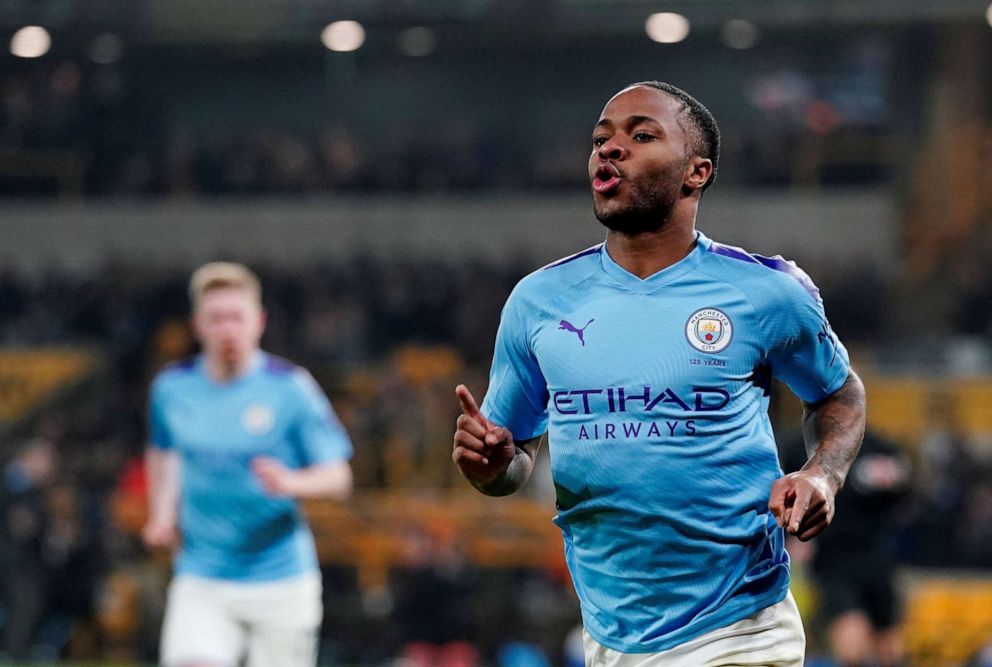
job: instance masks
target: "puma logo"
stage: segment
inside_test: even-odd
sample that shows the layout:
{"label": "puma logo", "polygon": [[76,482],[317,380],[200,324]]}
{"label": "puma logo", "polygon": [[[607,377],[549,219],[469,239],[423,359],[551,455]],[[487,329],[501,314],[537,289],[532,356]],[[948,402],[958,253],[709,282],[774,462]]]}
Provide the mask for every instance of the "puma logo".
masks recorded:
{"label": "puma logo", "polygon": [[582,328],[578,328],[566,320],[562,319],[560,322],[558,329],[572,332],[577,335],[582,345],[585,346],[584,335],[585,330],[595,319],[590,319]]}

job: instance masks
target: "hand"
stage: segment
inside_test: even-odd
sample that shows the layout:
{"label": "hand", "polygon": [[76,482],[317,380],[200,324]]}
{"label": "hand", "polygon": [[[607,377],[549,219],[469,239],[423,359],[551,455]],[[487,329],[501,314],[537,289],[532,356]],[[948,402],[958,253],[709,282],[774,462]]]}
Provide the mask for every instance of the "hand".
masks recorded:
{"label": "hand", "polygon": [[296,496],[295,485],[297,472],[289,468],[280,460],[270,457],[254,457],[251,462],[251,467],[253,471],[266,493],[275,496]]}
{"label": "hand", "polygon": [[491,483],[506,471],[515,455],[516,449],[512,435],[508,429],[492,424],[482,415],[472,394],[465,385],[458,385],[455,391],[461,404],[462,412],[456,422],[452,458],[462,475],[471,482],[483,485]]}
{"label": "hand", "polygon": [[170,549],[177,545],[178,541],[178,535],[174,521],[163,520],[159,519],[152,519],[144,527],[142,531],[142,537],[146,546],[151,549]]}
{"label": "hand", "polygon": [[769,506],[779,526],[785,528],[788,533],[797,536],[800,541],[806,541],[820,534],[832,521],[835,510],[835,497],[837,489],[829,480],[827,475],[811,469],[799,471],[785,476],[775,481],[771,490]]}

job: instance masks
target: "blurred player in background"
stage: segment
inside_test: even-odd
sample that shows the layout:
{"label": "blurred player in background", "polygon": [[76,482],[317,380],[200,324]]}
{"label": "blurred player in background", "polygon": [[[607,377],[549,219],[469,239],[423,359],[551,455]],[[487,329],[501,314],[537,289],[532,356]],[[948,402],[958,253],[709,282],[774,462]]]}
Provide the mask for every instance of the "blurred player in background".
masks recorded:
{"label": "blurred player in background", "polygon": [[[842,520],[814,541],[812,561],[813,573],[818,584],[820,613],[827,624],[831,654],[839,667],[896,667],[903,663],[904,654],[899,626],[898,603],[894,578],[897,562],[895,530],[899,523],[900,502],[910,490],[911,464],[903,449],[868,430],[865,435],[859,456],[850,469],[845,492],[837,498],[836,508]],[[790,471],[799,469],[806,463],[797,442],[783,450],[783,468]]]}
{"label": "blurred player in background", "polygon": [[[550,265],[522,280],[508,299],[498,331],[489,387],[481,411],[466,386],[456,388],[464,413],[458,418],[452,457],[463,475],[482,493],[497,496],[516,492],[530,475],[541,436],[550,431],[550,452],[566,558],[582,607],[586,664],[598,666],[802,665],[805,641],[799,613],[789,591],[789,565],[783,529],[805,541],[824,531],[834,516],[834,501],[862,440],[865,416],[864,389],[826,319],[818,291],[805,273],[779,257],[767,258],[713,242],[694,229],[699,200],[716,175],[720,134],[710,111],[682,90],[661,82],[643,82],[621,90],[606,105],[594,130],[589,168],[596,216],[608,229],[606,242]],[[802,469],[783,478],[767,410],[771,378],[781,378],[805,403],[804,431],[809,457]]]}
{"label": "blurred player in background", "polygon": [[313,536],[300,514],[297,499],[315,497],[346,498],[351,490],[350,441],[320,388],[306,370],[259,350],[265,322],[259,281],[246,267],[237,264],[210,263],[197,270],[191,278],[192,324],[204,352],[190,361],[165,369],[156,379],[150,393],[150,446],[148,454],[150,517],[144,531],[145,542],[151,547],[179,547],[166,608],[160,659],[165,667],[233,667],[246,655],[250,667],[314,666],[322,611],[320,578]]}

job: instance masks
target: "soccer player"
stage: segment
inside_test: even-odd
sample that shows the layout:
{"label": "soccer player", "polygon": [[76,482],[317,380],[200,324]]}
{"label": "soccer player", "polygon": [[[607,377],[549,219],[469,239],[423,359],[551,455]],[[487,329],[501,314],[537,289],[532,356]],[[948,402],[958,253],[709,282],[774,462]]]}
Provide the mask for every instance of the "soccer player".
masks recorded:
{"label": "soccer player", "polygon": [[[710,112],[687,93],[665,82],[642,82],[623,89],[608,101],[594,129],[588,167],[596,217],[608,228],[606,242],[552,264],[524,278],[509,297],[498,329],[488,391],[481,409],[464,384],[455,389],[461,403],[452,456],[463,476],[482,493],[495,496],[516,492],[530,475],[541,436],[547,431],[558,512],[555,522],[563,532],[566,558],[581,605],[587,666],[698,667],[732,665],[790,666],[803,664],[805,639],[796,606],[789,593],[789,561],[783,546],[785,530],[807,541],[832,522],[835,497],[858,450],[865,419],[864,389],[849,365],[848,354],[827,323],[817,289],[805,273],[780,257],[768,258],[714,242],[694,229],[700,198],[716,177],[720,132]],[[781,378],[804,403],[808,461],[799,472],[782,476],[767,410],[771,378]]]}
{"label": "soccer player", "polygon": [[42,439],[32,439],[21,445],[8,463],[0,468],[0,572],[4,572],[0,584],[0,606],[4,609],[5,617],[0,634],[0,661],[13,660],[20,661],[29,659],[39,629],[47,612],[47,601],[51,594],[51,572],[46,561],[46,550],[51,530],[49,496],[58,465],[58,457],[53,443]]}
{"label": "soccer player", "polygon": [[313,497],[346,498],[351,490],[350,441],[319,386],[305,370],[259,350],[265,320],[259,280],[243,265],[217,262],[200,267],[191,278],[192,323],[203,350],[199,356],[164,370],[155,380],[150,393],[150,447],[148,453],[150,515],[143,537],[151,547],[172,547],[181,538],[168,596],[161,645],[161,663],[166,667],[234,667],[246,654],[249,667],[311,667],[316,663],[317,637],[322,616],[321,585],[313,536],[300,514],[297,499]]}
{"label": "soccer player", "polygon": [[[836,509],[844,519],[816,540],[812,558],[812,574],[818,585],[818,606],[821,619],[825,620],[831,655],[838,667],[896,667],[904,662],[898,610],[899,606],[895,576],[898,560],[896,532],[899,526],[903,500],[910,490],[912,467],[901,446],[880,436],[869,429],[864,436],[859,455],[850,469],[845,492],[837,498]],[[782,453],[783,468],[789,471],[799,469],[806,461],[800,459],[801,446],[786,447]]]}

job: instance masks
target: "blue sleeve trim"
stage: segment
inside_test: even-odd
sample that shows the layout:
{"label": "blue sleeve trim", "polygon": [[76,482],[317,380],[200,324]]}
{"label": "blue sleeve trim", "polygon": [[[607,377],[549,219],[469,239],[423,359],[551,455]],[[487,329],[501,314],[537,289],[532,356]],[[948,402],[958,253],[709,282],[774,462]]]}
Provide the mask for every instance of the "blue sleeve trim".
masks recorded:
{"label": "blue sleeve trim", "polygon": [[195,370],[197,361],[197,356],[192,356],[169,363],[161,371],[159,375],[174,372],[180,372],[178,373],[189,372]]}
{"label": "blue sleeve trim", "polygon": [[797,281],[815,301],[820,301],[820,292],[809,276],[792,261],[786,260],[780,255],[769,257],[749,253],[740,248],[725,245],[713,242],[709,248],[709,252],[741,261],[763,265],[771,269],[788,275]]}
{"label": "blue sleeve trim", "polygon": [[578,259],[586,256],[599,253],[602,250],[603,244],[601,243],[582,251],[554,262],[545,266],[540,270],[546,270],[559,267]]}
{"label": "blue sleeve trim", "polygon": [[283,375],[292,374],[299,366],[283,358],[271,354],[267,354],[264,368],[265,372],[277,375]]}

